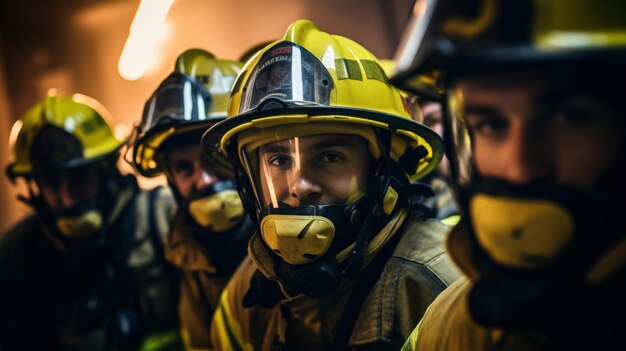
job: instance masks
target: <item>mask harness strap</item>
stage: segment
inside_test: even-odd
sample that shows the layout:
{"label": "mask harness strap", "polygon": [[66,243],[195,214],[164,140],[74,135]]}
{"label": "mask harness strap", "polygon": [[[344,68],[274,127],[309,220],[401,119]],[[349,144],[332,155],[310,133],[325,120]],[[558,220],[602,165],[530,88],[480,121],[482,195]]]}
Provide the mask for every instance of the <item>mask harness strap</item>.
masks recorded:
{"label": "mask harness strap", "polygon": [[348,277],[354,275],[359,269],[363,263],[364,257],[363,253],[371,237],[372,231],[377,227],[376,223],[380,223],[380,218],[383,212],[381,207],[383,203],[384,195],[389,185],[390,179],[390,169],[391,133],[387,130],[379,130],[378,136],[385,152],[380,161],[374,176],[376,179],[372,186],[369,194],[370,198],[370,204],[368,208],[367,214],[359,232],[352,252],[340,269],[340,277]]}

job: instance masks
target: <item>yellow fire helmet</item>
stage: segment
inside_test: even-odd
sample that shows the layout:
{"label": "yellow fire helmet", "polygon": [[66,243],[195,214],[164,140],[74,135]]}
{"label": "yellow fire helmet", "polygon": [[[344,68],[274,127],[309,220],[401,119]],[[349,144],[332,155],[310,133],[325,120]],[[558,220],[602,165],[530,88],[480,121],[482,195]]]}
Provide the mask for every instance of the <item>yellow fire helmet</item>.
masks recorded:
{"label": "yellow fire helmet", "polygon": [[[310,296],[319,297],[326,296],[336,289],[339,279],[354,274],[361,266],[366,245],[380,230],[379,225],[387,223],[407,202],[409,175],[423,176],[432,170],[442,158],[442,140],[436,133],[411,118],[408,105],[398,90],[390,84],[376,57],[360,45],[349,39],[321,31],[315,24],[307,20],[298,20],[288,27],[285,37],[268,45],[247,61],[233,88],[227,119],[213,126],[203,137],[203,150],[215,162],[233,164],[244,204],[258,226],[261,238],[276,260],[281,282]],[[354,171],[342,182],[326,179],[341,188],[325,201],[290,201],[285,194],[286,185],[306,169],[318,175],[325,174],[321,164],[308,161],[325,159],[326,156],[310,157],[329,145],[342,144],[356,162],[346,166]],[[262,150],[270,150],[289,156],[260,160]],[[354,244],[350,254],[341,256],[337,253]],[[284,162],[287,166],[284,172],[276,170]]]}
{"label": "yellow fire helmet", "polygon": [[13,179],[20,176],[27,177],[52,171],[82,166],[114,155],[122,145],[123,141],[115,138],[107,121],[109,114],[103,106],[94,99],[81,94],[75,94],[70,97],[56,96],[56,90],[50,90],[43,100],[32,107],[14,124],[12,134],[17,136],[10,146],[14,153],[14,161],[9,164],[6,170],[9,177]]}
{"label": "yellow fire helmet", "polygon": [[210,53],[200,49],[191,49],[184,52],[177,58],[174,72],[165,79],[146,103],[138,130],[137,140],[134,144],[133,163],[138,172],[147,177],[153,177],[161,174],[163,170],[158,156],[160,148],[164,142],[173,136],[194,131],[199,132],[206,129],[225,118],[230,90],[240,69],[241,63],[234,61],[217,59]]}
{"label": "yellow fire helmet", "polygon": [[[321,31],[315,24],[307,20],[298,20],[289,27],[283,39],[270,44],[246,63],[232,90],[227,120],[217,125],[208,132],[203,139],[208,157],[229,165],[228,157],[237,157],[231,154],[231,143],[238,142],[237,153],[252,139],[245,140],[246,131],[269,127],[285,126],[294,127],[298,135],[333,133],[354,134],[367,139],[372,156],[377,160],[382,154],[380,143],[376,136],[376,129],[391,131],[391,158],[400,164],[408,175],[423,176],[436,167],[443,155],[443,147],[441,139],[436,133],[423,125],[412,120],[407,103],[402,97],[398,89],[389,84],[388,80],[376,57],[360,45],[349,39]],[[304,69],[290,72],[291,82],[269,94],[265,93],[270,83],[272,70],[265,69],[288,56],[302,62]]]}

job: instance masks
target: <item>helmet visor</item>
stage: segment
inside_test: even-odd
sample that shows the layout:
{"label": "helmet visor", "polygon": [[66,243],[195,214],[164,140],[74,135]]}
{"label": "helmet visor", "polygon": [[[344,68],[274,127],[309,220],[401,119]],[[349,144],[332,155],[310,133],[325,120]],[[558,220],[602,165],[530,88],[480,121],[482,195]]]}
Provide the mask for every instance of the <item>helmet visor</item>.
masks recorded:
{"label": "helmet visor", "polygon": [[210,95],[203,86],[190,77],[179,73],[172,73],[159,87],[147,102],[145,106],[141,124],[141,130],[146,132],[156,126],[175,124],[182,122],[188,123],[196,121],[202,121],[208,119],[211,103]]}
{"label": "helmet visor", "polygon": [[274,98],[282,101],[297,102],[305,102],[329,106],[330,92],[334,88],[332,78],[323,64],[312,54],[305,49],[290,42],[281,42],[266,52],[252,71],[244,89],[244,94],[240,108],[239,113],[243,113],[255,108],[268,99]]}
{"label": "helmet visor", "polygon": [[275,137],[257,147],[251,144],[243,149],[244,166],[254,185],[257,199],[262,208],[277,208],[286,206],[295,207],[334,204],[350,204],[363,195],[367,188],[369,174],[374,162],[368,150],[368,142],[360,136],[344,134],[320,134],[301,136],[295,136],[287,131],[276,129],[266,133]]}

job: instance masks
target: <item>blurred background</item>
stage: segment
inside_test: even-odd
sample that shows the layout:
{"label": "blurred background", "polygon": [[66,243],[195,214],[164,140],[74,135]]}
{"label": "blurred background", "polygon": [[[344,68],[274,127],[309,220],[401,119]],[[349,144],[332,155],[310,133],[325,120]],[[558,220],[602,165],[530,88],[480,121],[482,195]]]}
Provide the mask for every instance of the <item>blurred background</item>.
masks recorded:
{"label": "blurred background", "polygon": [[[259,43],[281,38],[290,23],[299,18],[311,19],[323,30],[348,37],[362,44],[380,58],[392,58],[413,9],[414,0],[144,0],[0,0],[0,158],[3,174],[0,178],[0,234],[28,213],[28,207],[17,200],[18,193],[26,194],[26,190],[13,187],[4,175],[4,169],[13,156],[9,144],[12,125],[28,108],[42,99],[48,89],[55,88],[62,94],[82,93],[98,100],[110,111],[117,136],[124,137],[131,132],[132,123],[139,120],[145,102],[158,85],[172,70],[176,57],[185,50],[194,47],[205,49],[220,58],[237,59],[246,51]],[[143,179],[141,185],[149,188],[164,180],[149,182]]]}

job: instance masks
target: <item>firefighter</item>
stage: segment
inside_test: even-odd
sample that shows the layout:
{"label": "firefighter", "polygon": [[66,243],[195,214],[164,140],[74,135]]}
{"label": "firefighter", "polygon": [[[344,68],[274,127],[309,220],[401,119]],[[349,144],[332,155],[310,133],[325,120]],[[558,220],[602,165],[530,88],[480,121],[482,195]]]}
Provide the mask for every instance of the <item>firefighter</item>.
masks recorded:
{"label": "firefighter", "polygon": [[232,274],[245,255],[248,241],[253,231],[252,223],[245,214],[242,203],[237,192],[232,168],[208,162],[202,155],[200,144],[201,136],[209,127],[225,118],[230,90],[241,67],[239,62],[218,59],[208,52],[200,49],[190,49],[181,54],[176,61],[175,71],[164,80],[146,104],[139,130],[139,137],[134,146],[134,166],[142,174],[150,178],[164,174],[177,199],[178,207],[167,242],[165,253],[168,260],[179,269],[181,277],[179,312],[185,343],[189,349],[207,348],[208,334],[210,322],[221,292]]}
{"label": "firefighter", "polygon": [[466,276],[440,295],[408,341],[405,349],[486,350],[524,350],[623,349],[626,344],[623,330],[626,301],[624,296],[626,239],[623,228],[625,215],[624,150],[625,123],[623,102],[626,73],[626,5],[618,1],[490,1],[440,1],[419,20],[423,40],[411,43],[418,51],[404,50],[401,61],[408,62],[394,80],[402,89],[419,93],[421,77],[437,74],[443,78],[447,143],[459,200],[465,218],[448,239],[450,254]]}
{"label": "firefighter", "polygon": [[0,340],[2,350],[42,349],[55,350],[121,350],[140,349],[148,344],[156,350],[181,347],[175,307],[176,295],[175,275],[163,255],[163,246],[174,204],[171,193],[162,187],[149,191],[140,190],[133,175],[122,175],[116,166],[119,150],[124,141],[115,138],[107,121],[108,112],[94,99],[78,94],[67,97],[51,92],[30,109],[16,123],[17,137],[13,146],[14,161],[7,166],[7,174],[14,181],[24,181],[30,194],[24,200],[34,209],[34,214],[21,221],[4,236],[0,245]]}
{"label": "firefighter", "polygon": [[224,290],[211,327],[212,348],[220,350],[241,349],[267,350],[286,349],[308,350],[369,349],[398,349],[435,296],[458,276],[442,246],[447,227],[436,220],[422,220],[410,214],[408,201],[412,191],[409,175],[422,176],[434,169],[442,156],[442,140],[436,133],[411,119],[407,106],[397,89],[390,85],[376,58],[360,45],[349,39],[321,31],[310,21],[298,20],[289,27],[284,38],[270,44],[248,61],[234,86],[227,119],[211,128],[203,138],[203,149],[216,162],[233,165],[244,205],[255,223],[257,232],[251,239],[248,251],[251,259],[244,261]]}

